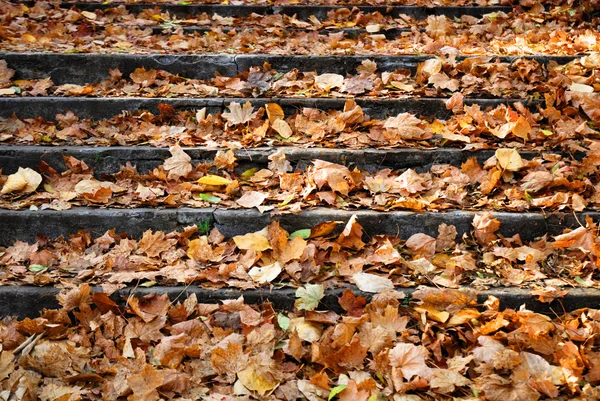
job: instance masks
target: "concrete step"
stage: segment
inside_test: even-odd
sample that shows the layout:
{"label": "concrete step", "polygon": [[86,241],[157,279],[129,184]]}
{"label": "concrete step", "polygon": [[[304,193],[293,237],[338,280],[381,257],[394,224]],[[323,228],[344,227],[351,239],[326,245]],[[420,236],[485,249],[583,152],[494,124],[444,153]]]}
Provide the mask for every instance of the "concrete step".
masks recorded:
{"label": "concrete step", "polygon": [[[303,170],[315,159],[341,164],[364,171],[372,172],[388,168],[394,170],[411,168],[419,172],[429,170],[434,164],[450,164],[458,167],[469,159],[475,157],[481,165],[496,153],[494,149],[473,151],[452,148],[426,149],[401,148],[384,150],[370,149],[354,150],[330,148],[303,148],[288,146],[290,147],[264,147],[234,150],[237,165],[235,172],[240,174],[251,168],[266,168],[270,161],[268,157],[278,151],[282,151],[293,167]],[[171,155],[168,149],[148,146],[99,147],[77,146],[9,146],[0,146],[0,164],[3,174],[13,174],[19,167],[36,169],[42,161],[60,172],[67,170],[63,157],[71,156],[86,163],[94,172],[97,177],[118,173],[127,162],[136,167],[139,173],[145,173],[163,164]],[[219,149],[202,147],[182,148],[192,159],[193,165],[201,162],[212,163]],[[565,158],[582,158],[583,154],[570,154],[552,151],[520,151],[521,158],[531,159],[544,153],[552,153],[559,154]]]}
{"label": "concrete step", "polygon": [[[249,101],[256,110],[268,103],[278,103],[288,117],[304,107],[325,110],[343,110],[347,98],[186,98],[182,97],[160,98],[128,97],[111,98],[107,97],[90,98],[86,97],[50,97],[0,97],[0,117],[10,118],[13,114],[20,118],[34,118],[41,117],[47,120],[54,120],[57,114],[69,111],[82,118],[106,119],[127,111],[146,110],[158,115],[159,111],[158,104],[168,104],[176,110],[197,110],[205,108],[208,115],[226,111],[229,104],[235,102],[243,104]],[[407,112],[420,116],[441,119],[449,119],[453,114],[452,110],[447,110],[445,102],[446,98],[355,98],[357,104],[362,108],[364,113],[373,118],[381,119]],[[467,99],[463,103],[468,106],[476,104],[483,110],[497,107],[502,104],[509,105],[519,102],[533,108],[543,102],[524,99]]]}
{"label": "concrete step", "polygon": [[[357,9],[364,13],[378,12],[395,17],[405,14],[416,19],[424,19],[431,15],[444,15],[450,18],[458,18],[463,15],[468,15],[481,18],[485,14],[501,12],[508,13],[514,9],[509,6],[461,6],[425,7],[398,5],[373,6],[367,5],[245,5],[207,4],[175,4],[149,3],[122,4],[128,11],[138,13],[144,10],[157,8],[160,10],[167,11],[172,15],[183,18],[189,15],[196,15],[204,13],[211,14],[217,14],[223,17],[246,16],[253,14],[270,15],[277,14],[295,16],[299,19],[307,19],[313,15],[320,19],[326,18],[329,12],[344,9]],[[117,2],[109,4],[98,2],[62,2],[58,4],[62,8],[75,8],[82,11],[104,10],[121,5]],[[34,2],[25,2],[26,5]]]}
{"label": "concrete step", "polygon": [[[181,302],[193,294],[197,297],[198,303],[218,303],[219,301],[236,299],[243,295],[246,304],[262,304],[268,302],[272,303],[275,310],[292,310],[294,306],[296,288],[261,289],[249,290],[217,289],[208,289],[193,285],[168,287],[156,286],[150,288],[136,287],[127,287],[113,293],[110,298],[123,308],[131,296],[140,297],[152,294],[167,294],[171,300],[177,300]],[[564,298],[547,303],[540,302],[530,289],[510,288],[492,288],[484,290],[475,291],[478,303],[483,304],[490,295],[501,300],[501,308],[519,309],[523,305],[535,312],[547,314],[552,316],[582,308],[598,308],[600,304],[600,289],[592,288],[572,288]],[[15,316],[21,319],[38,317],[42,309],[60,308],[56,298],[60,290],[54,287],[12,286],[0,286],[0,317]],[[363,292],[350,284],[348,287],[327,289],[324,296],[319,303],[319,309],[333,310],[338,313],[344,312],[337,301],[346,289],[350,289],[355,295],[371,299],[373,294]],[[417,288],[397,288],[405,297],[403,302],[409,303],[412,294]],[[100,287],[93,287],[93,292],[103,292]],[[466,287],[461,290],[474,291],[470,288]]]}
{"label": "concrete step", "polygon": [[[67,210],[10,210],[0,209],[0,220],[4,232],[10,234],[0,237],[0,246],[7,246],[16,241],[34,241],[38,234],[52,238],[75,233],[80,230],[89,231],[96,237],[111,229],[139,238],[148,229],[168,232],[203,222],[217,228],[226,238],[261,230],[272,222],[277,221],[289,232],[309,228],[326,221],[348,221],[354,214],[368,236],[382,234],[397,235],[404,240],[414,234],[421,233],[436,237],[438,226],[443,223],[455,226],[459,237],[471,231],[473,219],[479,212],[457,210],[441,212],[408,212],[404,211],[384,212],[364,210],[352,211],[327,208],[317,208],[296,213],[279,214],[261,213],[255,209],[180,208],[168,209],[155,208],[109,209],[86,207],[77,207]],[[567,228],[577,228],[588,216],[599,222],[600,212],[590,211],[580,213],[556,212],[552,213],[534,212],[525,213],[493,212],[493,216],[501,222],[500,233],[508,238],[518,233],[525,242],[544,235],[557,235]]]}
{"label": "concrete step", "polygon": [[[84,84],[103,80],[109,77],[108,70],[118,68],[124,75],[128,75],[138,68],[164,70],[174,74],[180,74],[188,78],[205,79],[214,78],[215,74],[232,77],[249,69],[254,66],[262,66],[265,62],[270,64],[275,71],[284,72],[297,68],[303,71],[314,71],[342,74],[354,74],[364,60],[370,60],[376,62],[379,71],[392,71],[398,69],[407,69],[415,72],[418,64],[433,57],[432,55],[368,56],[320,56],[249,54],[230,55],[140,54],[92,54],[28,53],[0,52],[0,58],[6,61],[9,68],[16,70],[15,79],[42,79],[50,77],[55,84]],[[511,63],[522,58],[535,60],[544,66],[553,61],[559,64],[565,64],[581,56],[573,56],[523,55],[525,56],[492,56],[495,61]],[[457,56],[456,60],[463,60],[469,56]]]}

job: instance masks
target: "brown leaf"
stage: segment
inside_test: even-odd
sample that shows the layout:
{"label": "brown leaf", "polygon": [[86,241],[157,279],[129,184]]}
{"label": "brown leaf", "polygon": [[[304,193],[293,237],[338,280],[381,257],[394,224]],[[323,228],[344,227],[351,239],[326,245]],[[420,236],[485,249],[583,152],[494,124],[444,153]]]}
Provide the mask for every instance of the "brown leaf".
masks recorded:
{"label": "brown leaf", "polygon": [[169,149],[172,157],[168,158],[163,165],[163,167],[168,173],[168,178],[173,179],[178,179],[182,177],[186,177],[193,169],[191,162],[191,157],[185,153],[179,145],[175,145]]}
{"label": "brown leaf", "polygon": [[172,248],[176,244],[177,240],[175,239],[166,239],[165,235],[162,231],[158,231],[152,234],[152,230],[148,230],[144,232],[142,239],[138,242],[138,246],[140,250],[144,252],[147,256],[152,257],[157,257],[162,253]]}
{"label": "brown leaf", "polygon": [[134,296],[128,297],[127,304],[132,312],[142,318],[144,322],[148,323],[159,317],[163,317],[166,316],[168,310],[171,305],[171,303],[167,294],[159,295],[157,293],[153,293],[140,298]]}
{"label": "brown leaf", "polygon": [[230,111],[222,114],[223,118],[233,125],[237,125],[246,123],[254,119],[257,113],[253,111],[254,109],[249,101],[244,104],[243,108],[239,103],[235,102],[231,102],[228,107]]}

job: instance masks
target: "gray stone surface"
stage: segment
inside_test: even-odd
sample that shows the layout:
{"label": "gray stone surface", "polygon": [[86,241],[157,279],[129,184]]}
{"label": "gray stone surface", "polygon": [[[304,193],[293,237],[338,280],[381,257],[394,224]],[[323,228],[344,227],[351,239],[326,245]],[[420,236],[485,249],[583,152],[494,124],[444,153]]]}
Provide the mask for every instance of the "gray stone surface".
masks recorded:
{"label": "gray stone surface", "polygon": [[[459,166],[473,156],[481,163],[494,155],[495,150],[468,151],[451,148],[426,150],[409,148],[381,150],[373,149],[353,150],[333,148],[301,148],[284,147],[241,149],[234,151],[238,163],[237,172],[241,173],[252,167],[263,168],[267,167],[270,155],[280,150],[284,153],[294,168],[305,170],[312,160],[318,159],[345,165],[351,168],[356,167],[362,170],[373,172],[387,168],[396,170],[410,168],[420,171],[427,171],[435,164],[448,164]],[[145,173],[164,163],[170,156],[169,148],[159,148],[147,146],[108,147],[60,146],[0,146],[0,166],[4,174],[13,174],[20,167],[38,168],[42,160],[60,172],[66,170],[63,156],[71,156],[83,161],[92,168],[98,177],[117,173],[128,162],[137,168],[140,173]],[[184,148],[185,152],[191,156],[193,163],[213,161],[218,150],[198,147],[196,148]],[[540,152],[522,151],[521,156],[527,160],[539,155]]]}
{"label": "gray stone surface", "polygon": [[[13,114],[20,118],[32,118],[41,117],[47,120],[54,120],[56,115],[71,111],[80,118],[89,117],[97,119],[110,118],[120,114],[125,110],[131,111],[146,110],[158,115],[158,105],[162,103],[171,105],[177,110],[196,110],[206,107],[208,113],[216,113],[226,111],[228,105],[232,102],[243,103],[250,102],[256,109],[263,106],[267,103],[277,103],[282,107],[287,116],[291,115],[305,107],[316,108],[323,110],[342,110],[347,99],[341,98],[184,98],[101,98],[67,97],[0,97],[0,117],[10,118]],[[445,99],[426,98],[400,99],[375,99],[357,98],[355,102],[363,108],[363,112],[373,118],[385,118],[406,112],[438,119],[446,119],[452,116],[452,112],[445,108]],[[465,99],[465,105],[477,104],[484,110],[489,107],[493,108],[503,104],[511,104],[519,101],[528,106],[534,106],[540,103],[521,100],[483,99]]]}
{"label": "gray stone surface", "polygon": [[[131,295],[139,297],[152,293],[168,294],[170,298],[181,302],[189,295],[196,294],[199,303],[216,303],[229,299],[236,299],[243,295],[247,304],[262,304],[270,301],[276,310],[293,310],[296,290],[292,288],[243,290],[223,289],[209,289],[192,285],[188,286],[162,287],[158,286],[149,288],[135,287],[127,287],[111,295],[112,299],[121,307],[126,306],[126,299]],[[582,308],[600,308],[600,290],[579,288],[571,289],[566,297],[548,304],[539,302],[536,297],[531,295],[531,290],[515,288],[493,288],[478,292],[478,301],[481,305],[490,295],[501,299],[501,309],[509,308],[516,309],[524,305],[530,310],[552,316],[567,311],[571,311]],[[39,316],[39,311],[60,307],[55,298],[59,291],[56,287],[8,286],[1,286],[0,291],[0,318],[16,315],[20,318]],[[326,290],[324,298],[319,302],[318,310],[333,310],[339,313],[344,312],[338,303],[338,299],[346,288],[336,288]],[[398,288],[397,290],[405,294],[405,303],[409,301],[414,288]],[[361,292],[354,286],[347,286],[356,294],[370,299],[372,294]],[[101,292],[101,288],[94,288],[94,291]]]}
{"label": "gray stone surface", "polygon": [[[18,211],[0,210],[0,246],[7,246],[17,240],[33,242],[38,234],[53,238],[74,233],[80,230],[90,231],[95,236],[99,236],[109,229],[115,228],[118,233],[126,233],[139,238],[147,229],[162,230],[167,232],[204,221],[209,221],[227,237],[258,231],[273,221],[279,221],[283,227],[290,232],[300,229],[310,228],[324,221],[348,221],[353,214],[357,214],[358,222],[364,227],[366,235],[386,234],[395,235],[405,239],[416,233],[423,233],[437,237],[437,228],[442,223],[455,225],[459,236],[472,231],[472,220],[477,213],[468,211],[426,212],[422,213],[408,212],[378,212],[365,210],[353,211],[319,208],[308,210],[295,214],[280,214],[260,213],[256,210],[242,209],[200,209],[186,208],[170,209],[148,208],[126,209],[109,209],[78,207],[64,211],[42,210],[22,210]],[[498,212],[492,214],[503,223],[499,232],[506,236],[521,235],[522,240],[530,240],[543,235],[557,235],[568,227],[579,227],[579,221],[585,221],[585,216],[590,216],[597,222],[600,216],[598,212],[577,213],[577,216],[569,213],[554,213],[545,215],[541,213],[518,213]]]}
{"label": "gray stone surface", "polygon": [[[283,72],[298,68],[302,71],[311,71],[346,74],[356,72],[356,68],[366,59],[376,61],[379,71],[391,71],[401,68],[406,68],[414,71],[419,63],[436,55],[369,56],[348,55],[343,57],[335,56],[244,54],[228,55],[201,55],[181,54],[177,55],[161,54],[82,54],[30,53],[0,52],[0,59],[6,60],[10,68],[17,70],[15,79],[27,79],[51,77],[54,83],[59,84],[68,83],[81,84],[100,81],[108,77],[108,70],[118,68],[126,76],[139,67],[151,68],[164,70],[190,78],[211,79],[217,72],[226,76],[233,76],[254,66],[261,66],[267,61],[273,69]],[[552,60],[562,65],[580,56],[556,56],[525,55],[495,57],[500,61],[511,62],[519,58],[534,59],[545,65]],[[466,58],[461,55],[458,60]]]}

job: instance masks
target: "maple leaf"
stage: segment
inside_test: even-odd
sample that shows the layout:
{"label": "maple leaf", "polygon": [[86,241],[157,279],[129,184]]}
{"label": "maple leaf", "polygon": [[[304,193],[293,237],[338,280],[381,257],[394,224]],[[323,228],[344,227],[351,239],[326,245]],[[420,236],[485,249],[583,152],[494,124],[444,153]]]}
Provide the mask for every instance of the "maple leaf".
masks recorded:
{"label": "maple leaf", "polygon": [[333,88],[337,88],[341,87],[344,83],[344,78],[342,75],[330,73],[319,75],[315,77],[315,85],[320,89],[328,91]]}
{"label": "maple leaf", "polygon": [[474,357],[474,360],[478,362],[491,363],[498,352],[504,351],[505,347],[503,344],[489,336],[481,336],[477,339],[480,346],[473,349],[472,353]]}
{"label": "maple leaf", "polygon": [[228,107],[230,111],[228,112],[224,112],[222,115],[230,124],[235,125],[243,124],[248,122],[252,120],[257,116],[257,112],[252,113],[254,109],[250,102],[246,102],[243,107],[239,103],[235,102],[231,102]]}
{"label": "maple leaf", "polygon": [[249,233],[247,234],[233,237],[234,242],[239,249],[246,250],[252,250],[258,252],[265,251],[263,250],[271,249],[271,246],[267,238],[263,235],[259,233]]}
{"label": "maple leaf", "polygon": [[529,173],[522,179],[523,183],[520,187],[523,190],[531,193],[535,193],[545,188],[551,184],[554,179],[554,175],[547,171],[534,171]]}
{"label": "maple leaf", "polygon": [[142,239],[138,242],[138,246],[140,250],[144,252],[147,256],[152,257],[157,257],[162,253],[172,248],[176,244],[177,240],[175,239],[166,239],[164,232],[160,231],[153,233],[151,229],[144,232]]}
{"label": "maple leaf", "polygon": [[229,340],[226,345],[217,346],[211,351],[210,356],[211,363],[216,372],[221,375],[225,375],[225,383],[234,383],[237,373],[243,369],[247,364],[248,360],[248,356],[245,352],[244,354],[242,345]]}
{"label": "maple leaf", "polygon": [[357,215],[352,215],[345,227],[343,231],[337,239],[337,243],[346,248],[351,248],[359,250],[363,248],[366,244],[362,241],[363,229],[361,225],[357,221]]}
{"label": "maple leaf", "polygon": [[414,234],[406,241],[405,245],[418,256],[421,256],[431,260],[435,254],[436,250],[436,239],[425,234],[420,233],[418,234]]}
{"label": "maple leaf", "polygon": [[230,149],[225,152],[221,150],[217,151],[214,160],[214,165],[219,169],[226,169],[232,172],[236,164],[236,157],[234,151]]}
{"label": "maple leaf", "polygon": [[39,395],[39,399],[42,401],[76,401],[81,400],[80,392],[82,391],[82,388],[78,386],[72,386],[60,385],[53,383],[48,383],[47,385],[43,386]]}
{"label": "maple leaf", "polygon": [[354,186],[354,181],[351,172],[345,166],[320,160],[314,160],[310,175],[313,180],[319,189],[327,184],[333,190],[347,196],[351,187]]}
{"label": "maple leaf", "polygon": [[158,370],[151,365],[145,363],[144,367],[139,374],[132,375],[127,378],[127,382],[133,392],[133,396],[128,398],[132,401],[159,401],[161,398],[157,390],[164,382],[164,371]]}
{"label": "maple leaf", "polygon": [[407,343],[398,344],[388,352],[388,357],[392,368],[392,372],[394,383],[397,389],[401,388],[402,378],[409,381],[414,376],[418,376],[428,379],[431,375],[431,370],[426,364],[426,359],[428,355],[428,351],[425,347]]}
{"label": "maple leaf", "polygon": [[400,113],[395,117],[391,117],[385,120],[384,127],[387,130],[386,139],[395,142],[401,140],[422,140],[431,138],[432,133],[427,131],[420,126],[423,122],[410,113]]}
{"label": "maple leaf", "polygon": [[491,213],[486,212],[482,214],[478,214],[474,217],[472,225],[474,226],[475,230],[475,236],[480,244],[487,245],[498,237],[494,233],[499,230],[501,224],[499,220],[493,218]]}
{"label": "maple leaf", "polygon": [[595,241],[596,237],[590,228],[580,227],[567,233],[556,236],[553,245],[554,248],[570,248],[574,247],[583,249],[597,256],[600,253],[597,245]]}
{"label": "maple leaf", "polygon": [[61,291],[57,298],[58,301],[63,308],[68,311],[71,311],[77,308],[81,309],[87,307],[91,304],[91,298],[90,296],[91,288],[88,284],[84,284],[66,291]]}
{"label": "maple leaf", "polygon": [[524,167],[523,161],[519,153],[516,149],[496,149],[495,156],[498,161],[498,163],[502,169],[510,171],[517,171]]}
{"label": "maple leaf", "polygon": [[297,310],[302,310],[311,311],[315,309],[324,295],[324,289],[322,285],[316,284],[307,284],[303,287],[301,287],[296,290],[296,300],[294,305]]}
{"label": "maple leaf", "polygon": [[279,276],[282,271],[282,268],[279,262],[274,263],[266,266],[261,267],[255,266],[247,272],[252,278],[256,283],[262,284],[269,283]]}
{"label": "maple leaf", "polygon": [[269,196],[269,194],[256,191],[247,191],[235,202],[239,205],[246,208],[251,208],[260,206]]}
{"label": "maple leaf", "polygon": [[142,318],[144,322],[148,323],[159,317],[164,317],[171,305],[168,294],[158,295],[157,293],[153,293],[140,298],[133,296],[127,299],[127,304],[132,312]]}
{"label": "maple leaf", "polygon": [[168,148],[172,156],[164,161],[163,167],[168,173],[168,178],[173,179],[178,179],[182,177],[186,177],[193,169],[191,162],[191,157],[183,151],[179,145],[175,145],[175,146]]}
{"label": "maple leaf", "polygon": [[252,391],[255,391],[262,396],[263,396],[269,391],[275,388],[279,383],[275,362],[267,355],[258,355],[249,362],[249,366],[245,369],[238,372],[237,375],[241,383],[247,388]]}
{"label": "maple leaf", "polygon": [[155,83],[157,76],[157,71],[153,69],[147,71],[144,67],[138,68],[129,75],[132,81],[139,84],[143,87],[151,86]]}
{"label": "maple leaf", "polygon": [[508,381],[497,375],[491,375],[489,376],[480,378],[477,382],[479,388],[483,393],[486,400],[493,401],[537,401],[540,397],[539,393],[535,390],[526,382],[514,383]]}
{"label": "maple leaf", "polygon": [[4,60],[0,60],[0,87],[4,86],[10,83],[11,79],[14,75],[15,71],[9,68],[7,62]]}
{"label": "maple leaf", "polygon": [[458,372],[452,370],[446,369],[433,369],[432,376],[430,383],[430,387],[437,390],[435,391],[442,394],[448,394],[454,392],[457,386],[460,387],[471,385],[472,381],[466,378]]}
{"label": "maple leaf", "polygon": [[29,168],[21,168],[20,166],[17,172],[8,176],[7,180],[0,191],[1,194],[7,194],[15,192],[24,193],[29,193],[35,191],[42,181],[42,176],[35,171]]}
{"label": "maple leaf", "polygon": [[352,279],[360,290],[365,292],[374,293],[379,293],[384,291],[393,289],[394,287],[393,282],[388,278],[372,274],[366,273],[355,273],[352,277]]}
{"label": "maple leaf", "polygon": [[354,295],[352,291],[347,288],[343,293],[341,297],[338,298],[338,302],[343,309],[348,312],[349,315],[359,317],[357,316],[361,316],[365,305],[366,305],[366,298]]}

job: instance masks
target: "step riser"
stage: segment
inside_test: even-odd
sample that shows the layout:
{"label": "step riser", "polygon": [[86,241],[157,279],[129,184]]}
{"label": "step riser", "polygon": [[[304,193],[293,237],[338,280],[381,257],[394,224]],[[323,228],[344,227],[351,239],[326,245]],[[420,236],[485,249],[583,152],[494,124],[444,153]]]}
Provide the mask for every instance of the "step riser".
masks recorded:
{"label": "step riser", "polygon": [[[195,286],[176,286],[178,287],[127,288],[117,291],[109,297],[120,306],[125,307],[130,296],[142,297],[151,293],[168,294],[170,299],[182,302],[190,295],[195,294],[199,303],[218,303],[224,300],[238,299],[242,295],[247,304],[263,304],[267,302],[272,303],[275,310],[293,310],[295,298],[295,289],[262,289],[241,291],[225,289],[212,290],[199,288]],[[500,305],[502,309],[517,309],[522,305],[535,312],[552,315],[571,311],[582,308],[597,308],[600,304],[600,291],[592,289],[570,289],[568,294],[562,299],[547,303],[539,302],[528,289],[509,288],[505,289],[491,289],[478,292],[478,303],[483,304],[489,296],[493,296],[501,300]],[[40,288],[36,287],[0,287],[0,318],[15,316],[19,318],[36,318],[43,309],[61,308],[55,297],[59,293],[58,289],[51,287]],[[338,313],[344,312],[337,301],[346,288],[326,290],[325,295],[319,303],[318,310],[332,310]],[[371,299],[372,294],[362,292],[353,286],[348,287],[356,295]],[[405,298],[409,298],[416,289],[406,288],[400,288],[396,290],[405,294]],[[102,292],[101,288],[94,288],[94,292]]]}
{"label": "step riser", "polygon": [[[118,68],[126,76],[138,68],[165,70],[171,73],[194,79],[213,79],[216,73],[226,76],[234,76],[254,66],[261,66],[267,61],[275,71],[284,72],[297,68],[303,71],[316,71],[323,73],[354,74],[364,60],[371,60],[377,63],[378,71],[392,71],[402,68],[415,71],[418,63],[431,59],[434,55],[422,56],[409,55],[405,56],[349,56],[340,57],[330,56],[289,56],[254,54],[242,55],[163,55],[159,54],[139,55],[109,54],[88,54],[20,53],[9,52],[0,54],[0,59],[6,60],[8,67],[16,70],[15,79],[42,79],[50,76],[55,84],[83,84],[100,81],[107,78],[109,69]],[[534,59],[544,65],[553,60],[559,64],[565,64],[579,57],[577,56],[503,56],[496,58],[502,62],[511,62],[520,58]],[[456,60],[463,60],[466,56],[459,56]]]}
{"label": "step riser", "polygon": [[[299,19],[306,20],[312,15],[320,19],[327,19],[328,12],[346,8],[350,9],[357,8],[364,13],[378,12],[396,17],[405,14],[416,19],[425,19],[430,15],[445,15],[450,18],[458,18],[465,14],[480,18],[484,15],[495,12],[503,12],[508,13],[512,11],[512,7],[500,6],[472,7],[434,7],[433,8],[409,6],[319,6],[304,5],[294,6],[237,6],[221,5],[217,4],[209,5],[143,4],[125,4],[127,11],[138,14],[148,8],[152,9],[156,7],[179,17],[183,17],[205,13],[210,14],[218,14],[223,17],[239,17],[253,14],[270,15],[276,14],[294,16]],[[105,10],[116,5],[107,5],[100,3],[70,3],[64,2],[59,5],[63,8],[70,8],[74,6],[81,11]]]}
{"label": "step riser", "polygon": [[[33,242],[38,234],[44,235],[52,239],[62,235],[74,234],[79,230],[90,231],[94,237],[103,235],[106,231],[115,228],[118,233],[127,233],[138,239],[148,229],[168,232],[202,222],[209,222],[227,237],[231,237],[261,230],[273,221],[279,221],[283,228],[289,232],[312,227],[325,221],[347,221],[355,213],[366,234],[370,236],[380,234],[396,235],[405,240],[414,234],[423,233],[434,237],[438,236],[438,226],[443,223],[456,226],[459,237],[472,231],[473,218],[477,213],[466,211],[450,211],[442,213],[386,212],[356,211],[321,209],[308,210],[295,214],[272,215],[268,213],[261,214],[256,210],[233,210],[208,208],[204,209],[181,208],[175,209],[151,209],[147,208],[127,209],[110,209],[74,208],[64,211],[36,211],[26,210],[20,211],[0,210],[0,229],[4,235],[0,239],[0,246],[9,246],[17,240]],[[545,215],[538,213],[517,213],[497,212],[493,216],[502,222],[500,233],[508,238],[518,233],[525,242],[547,234],[552,235],[560,234],[566,228],[571,227],[575,228],[589,216],[598,221],[600,213],[596,212],[580,213],[576,216],[568,213],[556,213]]]}
{"label": "step riser", "polygon": [[[345,37],[352,39],[357,38],[361,35],[370,33],[365,30],[367,29],[358,28],[324,29],[316,30],[312,29],[290,28],[287,27],[276,30],[288,34],[293,34],[299,32],[311,32],[315,31],[322,35],[330,35],[328,34],[343,32]],[[385,35],[386,39],[394,39],[403,33],[412,31],[407,28],[390,28],[372,34]],[[186,34],[205,34],[219,28],[213,28],[189,26],[182,26],[181,29]],[[258,31],[262,34],[262,32],[269,32],[270,27],[263,28],[247,27],[228,28],[221,28],[222,33],[249,31],[251,32]],[[140,26],[139,29],[152,29],[152,33],[156,35],[168,32],[175,32],[178,28],[155,26]],[[419,31],[424,32],[424,28]]]}
{"label": "step riser", "polygon": [[[175,110],[198,110],[206,107],[207,114],[214,114],[225,111],[231,102],[245,103],[249,101],[256,110],[268,103],[278,103],[283,109],[287,117],[306,107],[317,108],[324,111],[331,110],[342,110],[347,99],[343,98],[330,99],[326,98],[141,98],[88,98],[58,97],[25,97],[21,98],[0,98],[0,117],[10,118],[13,114],[20,118],[34,118],[41,117],[47,120],[55,120],[56,115],[71,111],[80,118],[91,118],[98,119],[111,118],[125,110],[129,111],[146,110],[158,115],[158,105],[162,103],[171,105]],[[448,119],[454,114],[446,108],[445,99],[424,98],[422,99],[400,99],[370,100],[356,99],[356,103],[362,108],[364,113],[374,118],[383,119],[406,112],[412,113],[418,116],[424,116],[441,119]],[[512,104],[519,102],[531,107],[538,105],[537,101],[492,99],[464,99],[464,105],[478,104],[484,110],[489,107],[494,108],[503,104]]]}
{"label": "step riser", "polygon": [[[357,151],[319,148],[309,149],[287,147],[273,148],[239,149],[234,151],[238,165],[235,170],[238,175],[251,168],[267,168],[269,161],[268,157],[279,150],[283,151],[293,168],[305,169],[312,160],[318,159],[358,168],[362,171],[374,172],[387,168],[396,170],[411,168],[419,172],[429,170],[434,164],[450,164],[458,167],[469,159],[475,157],[481,165],[496,153],[493,149],[474,152],[452,149],[425,150],[421,149],[394,149],[382,151],[368,149]],[[64,156],[71,156],[83,161],[94,170],[96,176],[116,174],[128,162],[135,166],[140,173],[145,173],[164,163],[171,155],[167,148],[157,148],[144,146],[136,147],[116,147],[112,148],[78,147],[0,146],[0,164],[3,174],[11,174],[17,171],[19,167],[36,169],[43,161],[60,172],[65,171]],[[184,148],[194,164],[202,162],[212,163],[218,150],[202,148]],[[522,158],[531,159],[541,154],[537,152],[519,152]]]}

